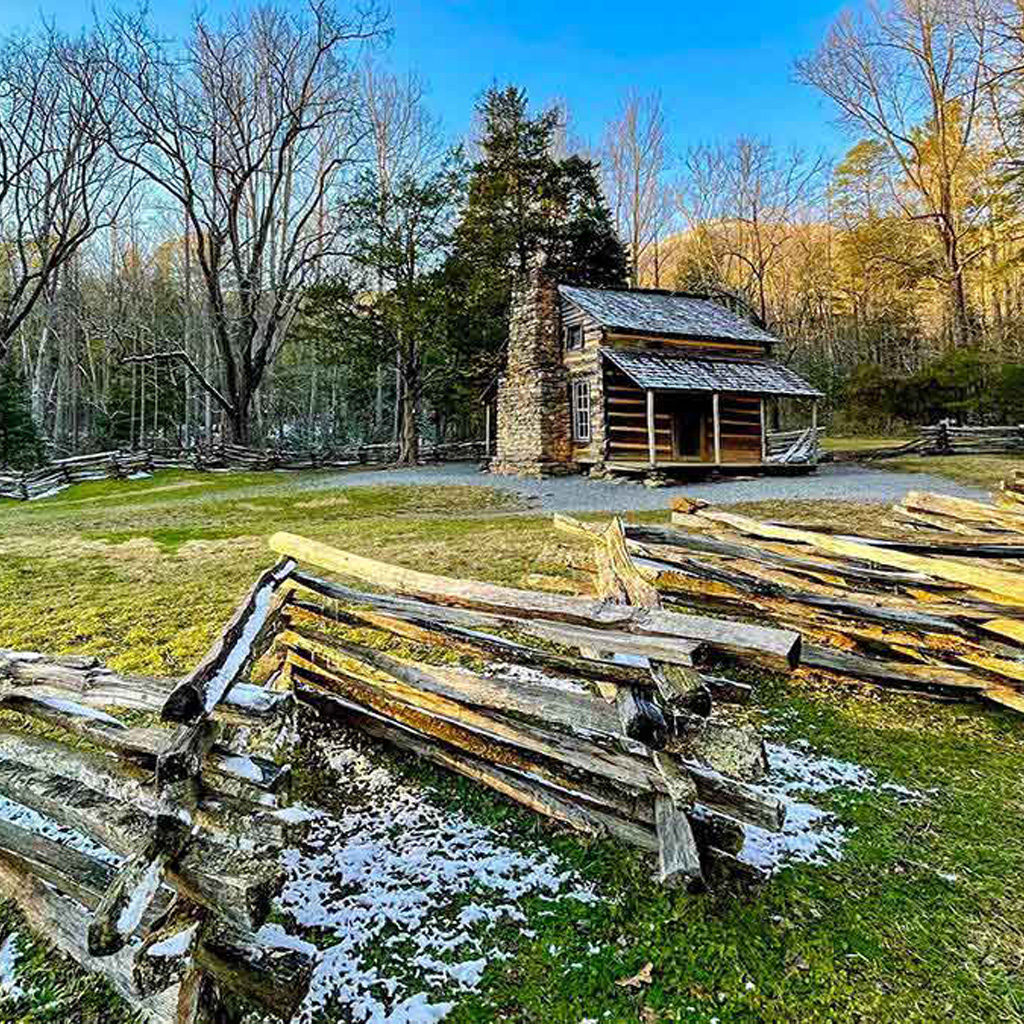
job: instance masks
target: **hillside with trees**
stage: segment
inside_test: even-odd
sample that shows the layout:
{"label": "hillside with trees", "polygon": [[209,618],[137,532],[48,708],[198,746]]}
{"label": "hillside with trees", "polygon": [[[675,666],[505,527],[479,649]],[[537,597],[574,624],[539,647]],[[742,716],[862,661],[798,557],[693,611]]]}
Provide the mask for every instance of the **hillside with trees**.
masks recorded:
{"label": "hillside with trees", "polygon": [[554,274],[566,282],[734,294],[784,342],[779,355],[826,391],[829,421],[837,428],[880,428],[953,416],[981,423],[1024,419],[1024,296],[1021,101],[1024,38],[1015,4],[905,1],[842,16],[793,73],[824,98],[849,132],[849,147],[838,158],[748,135],[679,146],[678,117],[658,95],[627,90],[594,144],[574,138],[565,104],[535,105],[519,85],[492,85],[478,95],[472,126],[445,126],[432,113],[425,82],[389,70],[386,44],[392,25],[382,11],[311,0],[300,8],[241,7],[221,22],[199,14],[186,38],[167,41],[143,14],[108,16],[76,39],[47,28],[0,43],[0,462],[22,465],[53,454],[161,441],[317,445],[394,440],[404,461],[415,461],[421,439],[461,439],[480,434],[479,394],[501,367],[512,281],[542,251]]}

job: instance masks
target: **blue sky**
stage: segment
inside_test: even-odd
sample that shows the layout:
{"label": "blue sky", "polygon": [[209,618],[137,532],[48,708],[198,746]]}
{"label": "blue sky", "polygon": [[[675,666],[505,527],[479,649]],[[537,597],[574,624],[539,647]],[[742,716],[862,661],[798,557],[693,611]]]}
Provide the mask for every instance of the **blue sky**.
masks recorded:
{"label": "blue sky", "polygon": [[[840,153],[849,143],[833,125],[834,111],[816,94],[793,80],[793,59],[814,50],[843,5],[839,0],[784,0],[776,5],[745,0],[608,3],[597,0],[508,0],[391,0],[394,37],[386,59],[397,70],[416,69],[429,85],[431,104],[454,136],[466,132],[475,100],[490,82],[525,85],[536,105],[561,97],[571,108],[577,134],[598,143],[605,120],[614,113],[619,96],[629,87],[661,90],[669,118],[671,144],[677,150],[701,141],[725,141],[742,133],[766,136],[781,144],[798,143],[807,149]],[[102,12],[105,0],[40,0],[35,11],[54,17],[63,28],[74,29],[90,21],[94,6]],[[151,0],[150,6],[163,29],[180,31],[193,8],[190,4]],[[0,0],[0,32],[23,25],[32,18],[32,7]],[[213,14],[228,7],[230,0],[207,0],[203,8]]]}

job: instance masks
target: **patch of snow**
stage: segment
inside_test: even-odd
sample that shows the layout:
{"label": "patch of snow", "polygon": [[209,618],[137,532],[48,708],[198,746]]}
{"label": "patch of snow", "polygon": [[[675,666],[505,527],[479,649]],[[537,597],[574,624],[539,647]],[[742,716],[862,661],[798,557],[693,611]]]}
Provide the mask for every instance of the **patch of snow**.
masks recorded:
{"label": "patch of snow", "polygon": [[78,851],[115,866],[121,864],[121,858],[83,833],[66,826],[60,825],[30,808],[10,800],[0,795],[0,819],[30,831],[49,840],[64,844]]}
{"label": "patch of snow", "polygon": [[272,816],[277,819],[288,824],[299,824],[313,820],[320,815],[319,811],[309,808],[297,803],[289,805],[274,812]]}
{"label": "patch of snow", "polygon": [[198,921],[167,938],[150,945],[146,951],[147,956],[163,958],[182,956],[188,951],[199,926]]}
{"label": "patch of snow", "polygon": [[17,942],[18,938],[17,933],[11,933],[0,946],[0,1003],[8,1000],[13,1002],[23,998],[24,990],[17,981],[17,964],[19,957]]}
{"label": "patch of snow", "polygon": [[906,799],[920,799],[923,794],[892,784],[879,783],[872,771],[854,763],[811,753],[805,740],[791,745],[766,744],[770,771],[760,788],[780,798],[785,804],[786,820],[780,833],[746,825],[744,843],[737,856],[743,862],[774,872],[789,864],[798,863],[822,864],[840,859],[849,832],[834,815],[795,798],[797,794],[823,794],[838,789],[857,792],[873,789],[891,792]]}
{"label": "patch of snow", "polygon": [[145,471],[137,471],[130,474],[125,478],[129,480],[148,479],[152,477],[152,473]]}
{"label": "patch of snow", "polygon": [[540,897],[589,903],[597,899],[592,887],[547,850],[520,850],[500,830],[478,824],[461,812],[435,806],[424,793],[338,738],[323,750],[324,758],[339,775],[338,788],[351,801],[341,813],[317,815],[301,848],[282,854],[288,877],[277,908],[294,919],[299,931],[310,926],[331,939],[315,970],[310,991],[296,1020],[306,1023],[342,1004],[357,1024],[419,1024],[442,1020],[453,1007],[453,997],[477,988],[489,962],[504,958],[495,933],[504,923],[525,923],[524,899]]}
{"label": "patch of snow", "polygon": [[51,709],[77,717],[86,719],[122,730],[126,729],[125,724],[118,719],[99,709],[87,707],[76,702],[62,698],[42,695],[32,695],[31,698],[33,702]]}
{"label": "patch of snow", "polygon": [[163,874],[163,864],[158,858],[149,863],[142,877],[136,885],[129,899],[122,908],[117,921],[118,930],[123,935],[131,935],[141,922],[144,913],[160,886]]}
{"label": "patch of snow", "polygon": [[253,759],[244,755],[232,754],[218,758],[217,765],[219,770],[246,780],[258,783],[263,781],[263,772]]}

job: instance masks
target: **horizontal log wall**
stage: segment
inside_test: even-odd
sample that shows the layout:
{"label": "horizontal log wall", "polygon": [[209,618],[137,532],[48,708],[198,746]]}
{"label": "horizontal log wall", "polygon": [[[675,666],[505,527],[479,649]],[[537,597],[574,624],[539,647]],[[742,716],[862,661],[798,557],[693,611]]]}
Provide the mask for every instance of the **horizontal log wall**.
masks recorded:
{"label": "horizontal log wall", "polygon": [[732,393],[721,393],[719,400],[721,462],[726,463],[760,463],[762,459],[761,424],[761,396]]}

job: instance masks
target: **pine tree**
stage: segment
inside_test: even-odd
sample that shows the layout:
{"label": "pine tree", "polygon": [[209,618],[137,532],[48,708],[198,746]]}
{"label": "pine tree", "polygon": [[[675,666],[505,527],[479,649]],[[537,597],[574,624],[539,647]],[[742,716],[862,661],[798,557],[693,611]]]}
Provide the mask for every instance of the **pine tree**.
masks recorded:
{"label": "pine tree", "polygon": [[10,362],[0,365],[0,466],[21,470],[33,469],[43,462],[45,455],[42,439],[32,418],[27,390],[23,379]]}
{"label": "pine tree", "polygon": [[553,157],[560,115],[554,110],[530,116],[526,91],[513,86],[488,90],[476,108],[482,127],[479,145],[481,156],[472,169],[467,198],[456,232],[456,250],[449,273],[460,280],[477,346],[495,358],[507,340],[507,324],[512,288],[516,276],[526,271],[539,252],[545,255],[549,272],[557,281],[611,287],[624,285],[627,277],[626,253],[616,234],[601,190],[597,164],[574,155],[560,160]]}

